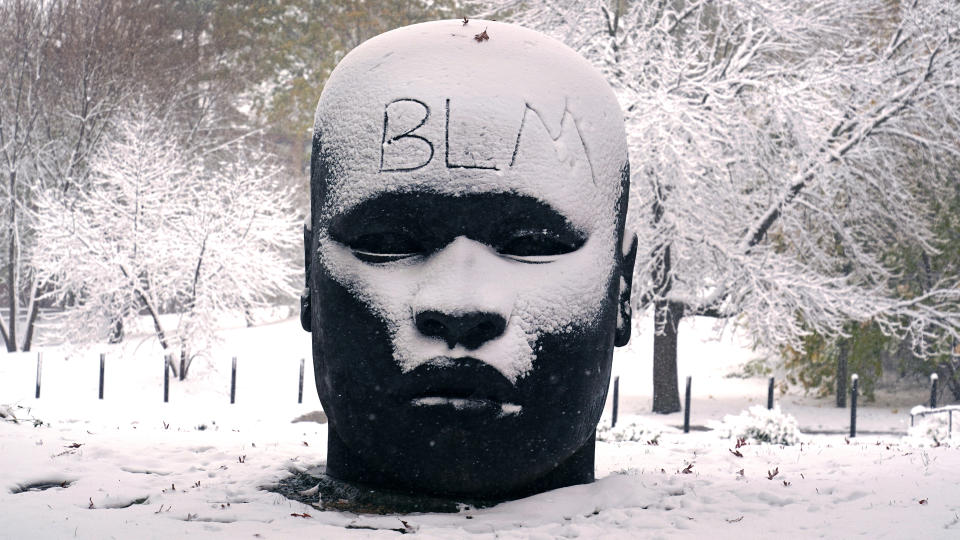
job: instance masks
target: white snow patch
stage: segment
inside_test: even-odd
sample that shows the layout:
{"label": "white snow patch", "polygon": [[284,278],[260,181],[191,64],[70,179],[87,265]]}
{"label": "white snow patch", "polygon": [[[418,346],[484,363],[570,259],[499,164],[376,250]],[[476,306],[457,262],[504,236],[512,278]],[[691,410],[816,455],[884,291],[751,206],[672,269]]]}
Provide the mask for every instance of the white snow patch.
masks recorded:
{"label": "white snow patch", "polygon": [[[481,510],[465,509],[459,513],[370,516],[320,510],[259,489],[297,469],[305,469],[325,461],[326,425],[290,420],[319,408],[309,361],[303,405],[295,404],[299,359],[310,352],[310,338],[293,318],[281,324],[232,330],[221,335],[233,350],[221,351],[211,368],[198,369],[186,383],[174,383],[169,404],[161,403],[161,359],[149,344],[134,343],[110,351],[105,401],[96,400],[98,355],[68,356],[63,349],[45,349],[43,395],[33,399],[36,354],[0,354],[0,399],[20,422],[0,421],[0,507],[0,529],[7,538],[201,538],[300,537],[363,538],[395,532],[357,528],[404,529],[403,520],[424,539],[673,537],[894,537],[953,538],[960,529],[956,471],[960,466],[960,453],[945,444],[919,447],[900,435],[858,437],[846,442],[843,435],[806,435],[802,446],[748,445],[739,448],[743,458],[731,454],[732,443],[715,432],[679,432],[677,415],[649,414],[649,391],[630,374],[649,379],[649,348],[638,349],[630,356],[618,356],[616,370],[622,377],[620,430],[635,425],[642,436],[597,444],[597,483],[560,489]],[[695,362],[693,421],[697,423],[742,409],[741,402],[765,398],[765,379],[725,379],[728,370],[756,354],[733,339],[710,342],[708,320],[681,322],[681,375]],[[780,397],[784,410],[800,419],[802,429],[824,425],[845,429],[850,410],[790,394]],[[874,429],[906,429],[909,407],[897,409],[862,403],[858,422]],[[239,350],[237,405],[228,405],[230,355]],[[635,332],[638,345],[649,344],[649,328]],[[34,490],[13,494],[14,487],[41,484]]]}
{"label": "white snow patch", "polygon": [[[486,406],[487,401],[482,399],[460,398],[453,398],[436,396],[420,397],[412,400],[412,404],[416,406],[442,406],[447,405],[459,410],[470,409]],[[500,415],[505,416],[518,414],[522,410],[522,406],[510,403],[499,404],[501,409]]]}

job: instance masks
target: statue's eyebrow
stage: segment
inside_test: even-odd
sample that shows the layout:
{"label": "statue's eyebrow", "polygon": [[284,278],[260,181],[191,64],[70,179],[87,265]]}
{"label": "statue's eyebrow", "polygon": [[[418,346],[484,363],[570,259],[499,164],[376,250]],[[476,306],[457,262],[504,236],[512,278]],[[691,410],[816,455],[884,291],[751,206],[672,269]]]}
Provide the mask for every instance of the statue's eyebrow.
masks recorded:
{"label": "statue's eyebrow", "polygon": [[330,220],[328,229],[332,238],[342,242],[357,234],[401,230],[417,236],[441,230],[447,233],[489,239],[515,229],[550,229],[583,240],[588,236],[586,232],[573,224],[565,215],[544,201],[532,196],[510,192],[480,193],[453,195],[430,192],[408,192],[404,193],[382,193],[353,206]]}
{"label": "statue's eyebrow", "polygon": [[417,194],[382,193],[378,195],[354,205],[344,212],[333,217],[330,221],[328,228],[332,236],[336,239],[346,238],[352,229],[360,229],[365,230],[381,228],[402,226],[406,228],[418,222],[416,210],[418,206],[411,198],[416,198]]}

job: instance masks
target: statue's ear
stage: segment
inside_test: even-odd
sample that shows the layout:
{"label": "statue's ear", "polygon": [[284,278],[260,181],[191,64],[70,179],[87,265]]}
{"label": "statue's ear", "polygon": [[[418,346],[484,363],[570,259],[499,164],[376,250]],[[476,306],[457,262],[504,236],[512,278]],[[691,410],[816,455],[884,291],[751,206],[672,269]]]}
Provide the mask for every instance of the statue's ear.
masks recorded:
{"label": "statue's ear", "polygon": [[310,288],[312,259],[311,255],[312,237],[312,228],[309,216],[303,225],[304,245],[305,279],[305,285],[300,298],[300,319],[303,329],[308,332],[312,332],[311,292]]}
{"label": "statue's ear", "polygon": [[620,270],[620,281],[618,299],[618,310],[617,325],[614,344],[618,347],[625,346],[629,341],[631,333],[631,321],[632,317],[631,296],[634,267],[638,244],[637,236],[633,233],[629,233],[625,230]]}

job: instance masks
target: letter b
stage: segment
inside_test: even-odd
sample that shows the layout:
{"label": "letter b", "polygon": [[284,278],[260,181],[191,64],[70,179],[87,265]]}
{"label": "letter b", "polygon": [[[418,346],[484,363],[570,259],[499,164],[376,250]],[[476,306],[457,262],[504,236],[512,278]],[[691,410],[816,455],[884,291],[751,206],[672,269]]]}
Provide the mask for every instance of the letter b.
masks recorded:
{"label": "letter b", "polygon": [[434,154],[433,144],[427,138],[413,133],[426,123],[430,116],[430,108],[424,103],[416,99],[402,98],[388,103],[384,109],[383,132],[381,146],[380,172],[389,172],[412,171],[424,167],[431,161]]}

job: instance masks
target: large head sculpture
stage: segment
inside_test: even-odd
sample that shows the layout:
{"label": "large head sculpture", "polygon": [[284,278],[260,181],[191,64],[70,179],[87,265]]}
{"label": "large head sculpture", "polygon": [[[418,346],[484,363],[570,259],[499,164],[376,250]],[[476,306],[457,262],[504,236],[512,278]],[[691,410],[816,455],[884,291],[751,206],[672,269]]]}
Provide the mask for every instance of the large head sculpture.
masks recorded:
{"label": "large head sculpture", "polygon": [[626,344],[630,330],[630,290],[636,238],[624,235],[629,172],[624,129],[618,103],[603,77],[571,49],[534,31],[488,21],[439,21],[398,29],[371,39],[348,54],[332,73],[321,95],[315,119],[311,179],[312,215],[305,236],[307,283],[302,323],[312,333],[317,389],[329,419],[328,474],[339,479],[430,494],[483,497],[509,497],[593,480],[594,431],[607,393],[613,346]]}

